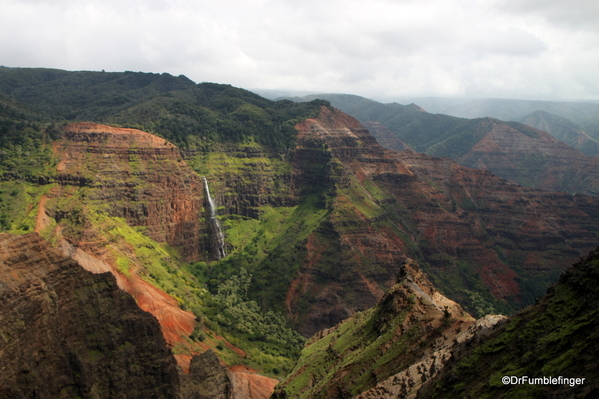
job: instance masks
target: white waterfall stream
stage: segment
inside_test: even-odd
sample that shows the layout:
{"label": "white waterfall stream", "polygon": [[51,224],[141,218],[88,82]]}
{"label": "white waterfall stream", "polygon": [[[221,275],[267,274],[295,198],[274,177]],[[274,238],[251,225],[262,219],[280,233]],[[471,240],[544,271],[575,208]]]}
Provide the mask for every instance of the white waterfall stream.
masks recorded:
{"label": "white waterfall stream", "polygon": [[207,198],[207,203],[209,214],[209,233],[210,251],[218,261],[226,256],[225,245],[225,239],[220,222],[216,215],[216,206],[213,198],[211,195],[206,177],[202,177],[204,186],[205,194]]}

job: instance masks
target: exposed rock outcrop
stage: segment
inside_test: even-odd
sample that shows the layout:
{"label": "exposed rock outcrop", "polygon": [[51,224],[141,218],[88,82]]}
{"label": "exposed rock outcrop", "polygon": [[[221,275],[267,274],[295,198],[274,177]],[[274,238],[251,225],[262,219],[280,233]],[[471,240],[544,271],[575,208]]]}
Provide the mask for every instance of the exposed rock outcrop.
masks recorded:
{"label": "exposed rock outcrop", "polygon": [[480,338],[505,316],[489,316],[477,322],[457,304],[438,293],[414,260],[406,259],[397,278],[397,283],[382,298],[375,308],[356,315],[329,329],[316,334],[306,345],[294,370],[276,389],[274,397],[283,398],[337,398],[341,397],[380,398],[413,397],[423,383],[434,376],[452,356],[453,351],[460,346]]}
{"label": "exposed rock outcrop", "polygon": [[484,340],[462,348],[439,372],[436,377],[429,379],[418,392],[418,398],[444,398],[448,397],[473,398],[541,397],[546,398],[594,398],[599,394],[599,369],[595,355],[599,349],[599,313],[597,309],[599,301],[599,250],[594,250],[586,257],[566,271],[555,285],[533,305],[512,316]]}
{"label": "exposed rock outcrop", "polygon": [[58,168],[60,186],[50,191],[41,203],[36,230],[51,236],[63,253],[75,259],[86,269],[95,273],[111,272],[116,278],[119,287],[133,296],[141,308],[153,314],[159,321],[168,344],[172,345],[191,333],[195,324],[195,315],[188,311],[183,311],[175,299],[141,277],[148,274],[144,262],[152,262],[148,257],[169,256],[155,251],[144,255],[143,251],[153,248],[151,243],[137,244],[137,249],[127,237],[132,232],[131,228],[143,229],[143,234],[155,241],[177,248],[183,260],[200,259],[206,251],[200,220],[202,215],[203,193],[201,179],[182,160],[177,147],[159,137],[134,129],[118,128],[91,123],[68,124],[62,128],[63,139],[54,143],[54,151],[60,159]]}
{"label": "exposed rock outcrop", "polygon": [[192,358],[189,373],[182,376],[181,399],[233,399],[232,379],[231,374],[226,366],[222,365],[217,355],[213,351],[209,350],[200,355],[197,355]]}
{"label": "exposed rock outcrop", "polygon": [[487,315],[477,321],[465,330],[455,335],[451,343],[447,340],[439,341],[434,343],[431,351],[421,359],[404,370],[379,383],[379,384],[354,398],[359,399],[394,399],[398,398],[411,399],[416,398],[419,390],[428,381],[435,378],[449,362],[457,358],[470,347],[479,345],[502,325],[507,321],[507,317],[500,315]]}
{"label": "exposed rock outcrop", "polygon": [[135,129],[118,128],[87,122],[66,125],[63,129],[63,138],[54,145],[55,151],[61,160],[57,167],[59,174],[59,181],[63,187],[74,186],[96,188],[90,194],[89,200],[103,202],[110,216],[123,218],[131,226],[145,227],[144,233],[156,241],[177,248],[184,260],[198,260],[206,251],[206,244],[201,238],[200,218],[202,217],[203,195],[202,183],[198,175],[191,170],[183,160],[177,147],[165,140],[154,135]]}
{"label": "exposed rock outcrop", "polygon": [[230,369],[223,365],[217,355],[213,351],[209,350],[200,355],[195,355],[192,359],[189,374],[182,375],[181,399],[268,399],[272,393],[278,381],[258,374],[242,366],[236,366]]}
{"label": "exposed rock outcrop", "polygon": [[93,274],[83,269],[72,259],[67,258],[35,233],[18,236],[1,233],[0,241],[0,396],[4,398],[56,398],[60,397],[103,398],[177,398],[179,382],[175,361],[161,333],[159,324],[153,316],[139,309],[132,297],[120,290],[109,273]]}

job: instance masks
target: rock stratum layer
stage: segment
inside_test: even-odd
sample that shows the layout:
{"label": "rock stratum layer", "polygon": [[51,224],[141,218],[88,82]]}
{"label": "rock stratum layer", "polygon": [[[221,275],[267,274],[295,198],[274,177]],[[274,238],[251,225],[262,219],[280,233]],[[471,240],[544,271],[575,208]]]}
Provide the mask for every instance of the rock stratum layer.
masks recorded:
{"label": "rock stratum layer", "polygon": [[1,233],[0,238],[0,365],[0,397],[9,398],[177,398],[179,383],[175,361],[167,347],[156,319],[148,313],[140,310],[131,296],[121,291],[110,274],[93,274],[83,269],[74,261],[64,256],[36,234],[17,236]]}
{"label": "rock stratum layer", "polygon": [[[182,159],[177,147],[161,138],[142,131],[89,123],[76,123],[62,127],[62,139],[54,144],[54,151],[60,159],[57,169],[59,187],[50,190],[40,203],[36,229],[52,237],[64,254],[74,258],[86,269],[95,273],[111,272],[115,277],[119,287],[134,297],[140,307],[154,315],[160,323],[165,338],[169,346],[187,344],[186,352],[200,353],[211,347],[205,343],[189,341],[189,337],[197,324],[196,317],[192,312],[181,309],[180,303],[166,291],[170,287],[180,285],[182,276],[178,270],[180,261],[212,258],[208,223],[202,221],[212,209],[208,205],[202,180]],[[232,373],[237,378],[233,384],[237,390],[247,390],[251,384],[254,392],[248,398],[266,398],[275,384],[272,379],[252,373]],[[190,355],[175,355],[184,372],[188,372]],[[199,293],[198,281],[185,281],[187,291]],[[200,332],[206,328],[199,326]],[[227,344],[239,352],[244,352]]]}
{"label": "rock stratum layer", "polygon": [[[595,222],[599,216],[599,205],[594,198],[526,189],[498,178],[486,171],[464,168],[447,159],[426,156],[409,150],[398,152],[384,150],[357,120],[334,109],[323,107],[319,117],[298,123],[297,145],[290,157],[290,166],[253,146],[230,146],[230,150],[201,155],[216,202],[223,205],[221,212],[231,254],[223,262],[236,268],[247,267],[254,275],[255,293],[265,307],[282,305],[303,334],[309,336],[377,303],[386,288],[391,286],[405,256],[417,257],[443,291],[480,314],[494,310],[511,311],[531,302],[557,277],[563,264],[570,262],[596,245]],[[203,188],[199,177],[181,160],[175,146],[147,133],[88,124],[67,125],[63,139],[54,146],[61,159],[59,166],[61,188],[50,192],[41,212],[39,231],[51,228],[62,249],[91,270],[114,272],[121,287],[132,293],[143,308],[153,313],[162,323],[168,343],[175,343],[192,332],[195,316],[178,308],[176,301],[151,285],[153,273],[144,262],[144,245],[126,237],[112,237],[110,232],[131,229],[157,242],[174,246],[193,260],[210,257],[205,245],[206,226],[202,225]],[[257,255],[257,246],[270,238],[260,232],[273,227],[266,217],[276,208],[283,226]],[[103,214],[124,222],[122,226],[104,227]],[[251,219],[259,223],[252,234],[246,232]],[[70,204],[69,199],[83,200],[84,210]],[[189,162],[197,162],[198,155],[191,155]],[[45,219],[57,220],[54,226]]]}
{"label": "rock stratum layer", "polygon": [[510,125],[494,119],[488,118],[480,123],[489,124],[489,131],[465,153],[455,158],[457,162],[462,165],[479,169],[487,169],[499,176],[526,186],[538,188],[550,191],[565,191],[571,193],[581,193],[595,196],[599,196],[599,158],[586,155],[541,130],[532,130],[527,132],[518,126]]}
{"label": "rock stratum layer", "polygon": [[184,163],[177,147],[165,140],[140,130],[119,128],[91,123],[77,123],[64,126],[62,139],[53,146],[61,161],[57,166],[60,185],[95,188],[89,200],[102,202],[107,205],[106,210],[110,216],[123,218],[129,226],[144,227],[144,233],[155,241],[177,248],[183,260],[200,258],[208,250],[200,236],[201,231],[200,220],[204,203],[202,183],[198,176]]}
{"label": "rock stratum layer", "polygon": [[198,176],[182,161],[178,150],[175,146],[156,136],[138,130],[118,128],[90,123],[77,123],[64,126],[62,139],[54,143],[54,150],[60,160],[58,167],[58,187],[51,189],[40,205],[36,230],[52,237],[65,254],[74,258],[86,269],[95,273],[110,272],[116,277],[119,287],[133,296],[141,308],[153,314],[160,321],[166,341],[171,345],[192,333],[196,317],[190,312],[183,311],[175,299],[164,291],[156,281],[165,270],[176,271],[167,246],[176,248],[182,260],[200,258],[207,250],[201,235],[200,219],[202,215],[203,197],[202,184]]}
{"label": "rock stratum layer", "polygon": [[[578,117],[581,122],[583,113],[590,117],[595,106],[590,104],[554,103],[555,108],[571,114],[569,119],[563,118],[543,112],[536,112],[524,118],[519,115],[518,119],[534,128],[502,118],[498,120],[497,112],[489,112],[490,117],[467,119],[446,115],[429,113],[414,105],[384,104],[356,96],[346,95],[324,94],[316,97],[330,100],[332,105],[354,116],[369,127],[372,126],[371,132],[386,149],[403,150],[406,145],[413,150],[435,156],[450,157],[465,166],[486,169],[501,177],[525,186],[555,191],[565,191],[571,194],[580,193],[597,196],[599,192],[599,166],[597,158],[589,155],[596,155],[597,142],[572,121]],[[541,109],[550,104],[538,102],[534,105],[514,102],[510,106],[512,112],[520,107]]]}
{"label": "rock stratum layer", "polygon": [[[336,110],[324,107],[319,117],[298,124],[298,145],[293,155],[293,181],[299,196],[319,195],[328,211],[321,224],[305,240],[306,254],[287,295],[287,309],[292,316],[301,320],[300,331],[309,335],[356,312],[374,305],[382,296],[382,288],[391,286],[401,263],[406,255],[418,258],[437,284],[451,297],[469,305],[472,310],[483,314],[493,310],[492,305],[503,311],[530,303],[555,279],[566,263],[574,261],[597,244],[594,222],[599,218],[599,203],[595,198],[525,188],[497,177],[488,171],[466,168],[446,158],[437,158],[409,151],[396,152],[383,149],[357,120]],[[479,296],[481,286],[493,296]],[[330,256],[333,250],[341,255]],[[510,305],[502,309],[501,303]]]}

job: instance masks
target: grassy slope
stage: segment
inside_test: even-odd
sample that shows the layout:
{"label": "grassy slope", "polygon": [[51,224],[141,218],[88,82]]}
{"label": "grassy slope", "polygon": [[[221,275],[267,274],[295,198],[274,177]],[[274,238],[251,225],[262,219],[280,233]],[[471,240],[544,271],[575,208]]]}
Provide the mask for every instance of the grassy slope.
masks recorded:
{"label": "grassy slope", "polygon": [[[599,375],[594,354],[598,351],[599,312],[596,305],[599,300],[599,250],[595,250],[586,258],[564,273],[557,284],[548,290],[548,294],[540,299],[536,304],[511,317],[506,327],[498,334],[457,362],[443,380],[434,384],[422,397],[442,398],[452,396],[466,398],[498,398],[547,397],[552,394],[558,397],[582,397],[599,386]],[[584,385],[575,387],[552,385],[505,385],[500,381],[503,376],[553,377],[586,378]]]}
{"label": "grassy slope", "polygon": [[[231,215],[224,219],[230,255],[219,263],[198,262],[180,267],[175,252],[157,243],[148,242],[142,230],[126,226],[122,220],[107,218],[99,205],[89,204],[82,211],[89,216],[90,226],[108,239],[132,247],[136,258],[142,260],[149,281],[161,286],[179,300],[182,305],[197,312],[212,330],[224,334],[249,352],[266,353],[269,343],[255,340],[252,334],[239,333],[225,320],[222,324],[209,318],[223,309],[222,304],[211,302],[204,290],[193,292],[206,285],[214,295],[220,286],[243,267],[253,275],[253,284],[246,302],[256,301],[262,309],[274,308],[282,312],[286,292],[305,256],[308,237],[327,249],[317,266],[322,285],[337,277],[340,251],[339,231],[331,228],[331,221],[354,220],[356,215],[364,215],[375,229],[390,229],[403,238],[406,245],[414,245],[404,231],[410,226],[409,214],[386,202],[387,196],[376,184],[367,181],[362,184],[353,181],[339,187],[317,186],[304,190],[297,204],[281,206],[267,204],[256,207],[257,217]],[[293,129],[289,130],[300,118],[314,115],[321,103],[303,104],[267,101],[251,93],[224,85],[206,84],[190,85],[175,78],[161,75],[127,73],[110,75],[115,79],[113,83],[92,84],[88,95],[110,99],[120,93],[120,84],[132,86],[133,100],[109,102],[103,107],[87,105],[89,98],[81,97],[81,102],[69,104],[73,116],[136,126],[163,135],[184,148],[190,165],[199,173],[209,177],[213,191],[223,196],[240,194],[243,184],[254,184],[255,176],[250,172],[260,169],[266,179],[264,185],[275,197],[289,194],[281,183],[291,170],[286,158],[293,142]],[[43,82],[30,88],[46,102],[47,111],[61,112],[63,97],[48,97],[49,87]],[[244,361],[261,358],[252,364],[263,370],[274,373],[275,364],[282,360],[275,358],[262,358],[257,354]],[[450,283],[455,290],[467,289],[471,292],[479,287],[476,278],[466,281],[462,275]],[[182,89],[168,92],[153,89],[163,78],[181,83]],[[30,219],[36,212],[37,196],[32,196],[31,202],[14,201]],[[74,95],[85,96],[86,91],[73,84],[66,73],[64,83]],[[221,177],[236,176],[241,186],[229,187]],[[126,255],[116,253],[124,271],[131,266]],[[219,342],[197,331],[194,336],[199,342],[203,336],[213,347]],[[472,293],[471,302],[479,301],[481,309],[488,307],[488,302]],[[333,159],[329,165],[313,165],[334,174],[335,164]],[[233,361],[243,361],[224,347],[223,354]],[[347,233],[351,233],[352,224],[337,223]],[[155,259],[164,259],[168,255],[168,262],[154,265]],[[82,206],[77,199],[70,205],[76,210]],[[368,268],[368,258],[358,260]],[[300,307],[309,305],[309,295]],[[7,196],[12,194],[11,186],[7,186]],[[72,193],[74,198],[85,193]]]}

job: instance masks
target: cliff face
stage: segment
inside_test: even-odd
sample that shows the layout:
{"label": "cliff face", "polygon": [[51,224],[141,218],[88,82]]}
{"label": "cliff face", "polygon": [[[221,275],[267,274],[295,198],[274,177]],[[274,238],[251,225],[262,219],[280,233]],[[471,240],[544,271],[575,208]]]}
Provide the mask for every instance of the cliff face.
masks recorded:
{"label": "cliff face", "polygon": [[225,366],[221,364],[217,355],[209,349],[202,354],[194,356],[191,362],[189,374],[182,376],[181,399],[194,399],[198,398],[223,399],[233,399],[232,390],[231,374]]}
{"label": "cliff face", "polygon": [[[115,277],[119,287],[134,297],[140,307],[154,315],[160,323],[167,344],[177,350],[176,359],[185,372],[189,371],[191,354],[203,352],[225,339],[216,336],[200,341],[196,337],[210,331],[197,322],[196,314],[182,308],[182,302],[199,313],[205,305],[204,298],[207,294],[197,281],[180,269],[180,262],[213,258],[210,235],[215,233],[208,226],[214,204],[208,204],[207,190],[201,179],[182,159],[177,148],[164,140],[148,133],[133,129],[124,129],[89,123],[78,123],[65,126],[62,130],[62,139],[54,144],[54,149],[60,160],[58,167],[58,186],[51,189],[40,203],[36,229],[51,238],[65,254],[75,259],[86,269],[95,273],[111,272]],[[243,389],[244,381],[257,381],[253,373],[245,378],[241,378],[235,389]],[[264,377],[255,386],[274,386],[273,380]],[[252,398],[266,398],[267,394],[254,393]],[[231,348],[245,355],[243,351],[227,343]],[[195,328],[195,341],[189,338]],[[213,186],[214,180],[206,183]]]}
{"label": "cliff face", "polygon": [[411,397],[419,389],[423,382],[433,377],[451,357],[452,350],[461,343],[470,342],[501,320],[503,316],[490,317],[475,324],[474,319],[459,306],[436,291],[416,262],[407,258],[397,277],[397,283],[386,293],[375,307],[356,315],[329,329],[319,332],[307,343],[295,368],[289,376],[277,386],[274,397],[279,398],[347,398],[359,395],[363,398],[384,398]]}
{"label": "cliff face", "polygon": [[175,247],[183,260],[199,258],[207,253],[200,220],[203,214],[203,192],[201,180],[181,159],[178,148],[158,137],[138,130],[117,128],[90,123],[78,123],[64,126],[62,139],[54,143],[54,151],[60,159],[58,166],[58,184],[40,201],[36,230],[48,237],[66,254],[77,260],[84,268],[95,273],[111,272],[116,278],[119,287],[133,296],[141,308],[153,314],[160,321],[166,341],[172,345],[191,333],[195,324],[195,316],[190,312],[182,310],[176,300],[164,291],[167,283],[166,276],[177,271],[176,257],[169,253],[168,247]]}
{"label": "cliff face", "polygon": [[[427,271],[445,292],[483,314],[497,306],[501,309],[515,308],[532,302],[562,268],[565,260],[573,261],[596,244],[595,229],[590,221],[599,218],[597,199],[523,188],[499,178],[487,171],[465,168],[446,158],[436,158],[408,151],[394,152],[383,150],[356,120],[338,111],[323,108],[320,117],[299,123],[298,146],[293,157],[293,181],[301,195],[322,195],[330,210],[323,222],[306,240],[306,254],[287,295],[287,310],[301,321],[300,332],[311,334],[377,302],[382,295],[381,287],[389,287],[405,255],[420,257]],[[332,248],[339,252],[336,258],[328,256]],[[493,296],[480,296],[481,287]],[[299,311],[307,315],[302,320]]]}
{"label": "cliff face", "polygon": [[55,151],[61,160],[57,168],[61,185],[91,188],[88,200],[106,203],[105,211],[111,216],[123,218],[131,227],[144,227],[144,233],[155,241],[177,248],[183,259],[200,259],[208,249],[200,237],[203,200],[202,181],[183,161],[177,147],[163,139],[140,130],[118,128],[90,123],[75,123],[63,127],[63,138],[55,144]]}
{"label": "cliff face", "polygon": [[487,169],[499,176],[523,185],[553,191],[563,191],[597,196],[599,192],[599,158],[588,156],[558,140],[544,131],[534,131],[527,135],[515,128],[496,120],[492,120],[492,129],[466,153],[456,158],[456,161],[462,165],[479,169]]}
{"label": "cliff face", "polygon": [[[571,120],[577,120],[582,124],[584,118],[594,114],[596,106],[589,104],[533,102],[529,103],[508,100],[503,104],[495,103],[496,108],[489,108],[476,119],[467,119],[446,115],[428,113],[413,105],[383,104],[357,96],[339,95],[322,95],[319,97],[330,100],[333,106],[356,117],[369,128],[380,144],[389,149],[402,150],[400,142],[419,152],[442,157],[450,157],[462,165],[475,168],[488,169],[499,176],[527,187],[597,196],[599,192],[599,178],[597,170],[597,159],[588,156],[597,154],[597,142]],[[499,116],[497,110],[508,104],[513,117]],[[528,114],[535,109],[545,109],[555,115],[540,111]],[[503,121],[518,120],[535,128],[512,122]],[[551,135],[536,129],[547,130]],[[514,119],[515,112],[520,114]]]}
{"label": "cliff face", "polygon": [[[310,335],[376,303],[391,285],[405,255],[418,257],[444,291],[479,313],[514,309],[531,302],[555,277],[564,261],[572,260],[596,244],[593,221],[599,214],[597,201],[588,197],[576,197],[521,188],[487,173],[462,167],[447,159],[429,157],[409,151],[393,152],[383,149],[360,123],[346,114],[323,106],[319,117],[298,123],[297,145],[288,164],[265,153],[257,146],[248,144],[230,148],[226,151],[191,155],[189,159],[199,171],[206,168],[211,191],[219,207],[231,255],[221,262],[234,268],[247,267],[254,275],[263,306],[283,306],[303,334]],[[114,272],[121,287],[134,295],[143,308],[153,313],[161,322],[168,342],[174,344],[193,331],[195,315],[181,310],[175,300],[160,290],[160,270],[151,265],[150,259],[170,257],[154,243],[176,246],[188,258],[207,256],[207,229],[201,223],[204,188],[199,177],[180,160],[176,147],[144,132],[87,124],[66,126],[63,140],[54,145],[62,160],[58,166],[61,184],[41,202],[38,231],[51,231],[61,248],[90,270]],[[165,267],[172,274],[176,263]],[[144,236],[154,240],[150,243],[142,241]],[[289,262],[282,271],[278,265]]]}
{"label": "cliff face", "polygon": [[138,308],[131,296],[121,291],[110,274],[93,274],[83,269],[74,261],[65,257],[35,233],[18,236],[1,233],[0,238],[0,344],[0,396],[8,398],[32,397],[41,398],[75,397],[90,398],[177,398],[179,381],[174,358],[168,349],[156,318]]}

